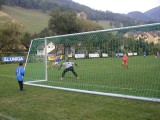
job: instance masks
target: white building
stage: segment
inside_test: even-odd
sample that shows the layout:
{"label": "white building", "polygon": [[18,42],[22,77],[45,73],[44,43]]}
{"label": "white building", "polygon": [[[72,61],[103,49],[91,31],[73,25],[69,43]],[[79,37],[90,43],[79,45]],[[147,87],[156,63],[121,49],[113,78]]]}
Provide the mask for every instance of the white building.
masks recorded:
{"label": "white building", "polygon": [[[37,56],[44,56],[45,54],[45,43],[41,44],[37,49]],[[47,42],[47,54],[54,50],[55,48],[55,44],[52,42]]]}

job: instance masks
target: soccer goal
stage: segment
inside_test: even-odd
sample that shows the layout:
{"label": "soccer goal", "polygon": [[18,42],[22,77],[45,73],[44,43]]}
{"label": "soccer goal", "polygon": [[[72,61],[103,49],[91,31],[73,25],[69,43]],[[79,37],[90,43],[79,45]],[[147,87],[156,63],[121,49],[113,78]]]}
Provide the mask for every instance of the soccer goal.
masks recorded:
{"label": "soccer goal", "polygon": [[[25,84],[30,85],[49,88],[79,92],[102,95],[135,99],[150,101],[160,102],[160,77],[159,73],[160,69],[160,58],[159,54],[160,50],[160,23],[154,23],[156,24],[151,24],[135,26],[103,30],[80,33],[55,36],[43,38],[39,38],[32,40],[26,61],[25,68]],[[65,76],[61,79],[63,71],[65,70],[65,68],[59,69],[59,66],[67,60],[75,63],[79,66],[73,66],[75,72],[77,73],[78,77],[74,76],[74,74],[70,71],[66,72]],[[57,57],[61,59],[56,66],[55,62]]]}

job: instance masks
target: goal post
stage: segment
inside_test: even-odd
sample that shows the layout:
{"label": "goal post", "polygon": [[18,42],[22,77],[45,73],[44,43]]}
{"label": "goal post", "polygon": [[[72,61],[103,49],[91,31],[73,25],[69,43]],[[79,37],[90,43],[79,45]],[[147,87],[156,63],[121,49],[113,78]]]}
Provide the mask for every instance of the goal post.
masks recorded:
{"label": "goal post", "polygon": [[36,82],[39,81],[46,81],[47,72],[46,69],[46,64],[45,55],[46,57],[45,48],[45,38],[38,38],[33,40],[32,39],[28,54],[26,61],[25,68],[25,81]]}
{"label": "goal post", "polygon": [[[79,92],[112,96],[116,97],[120,97],[143,100],[160,102],[160,88],[159,90],[160,82],[160,78],[159,74],[160,68],[160,58],[159,54],[160,50],[160,23],[154,23],[156,24],[151,24],[135,26],[103,30],[80,33],[71,34],[41,38],[34,39],[32,41],[26,62],[25,71],[25,84],[36,86]],[[62,74],[65,68],[60,69],[54,64],[56,57],[60,57],[60,61],[59,66],[67,60],[76,63],[79,67],[74,66],[74,70],[78,75],[79,79],[77,79],[71,71],[67,72],[61,81]],[[124,63],[123,57],[126,53],[128,60],[127,64]]]}

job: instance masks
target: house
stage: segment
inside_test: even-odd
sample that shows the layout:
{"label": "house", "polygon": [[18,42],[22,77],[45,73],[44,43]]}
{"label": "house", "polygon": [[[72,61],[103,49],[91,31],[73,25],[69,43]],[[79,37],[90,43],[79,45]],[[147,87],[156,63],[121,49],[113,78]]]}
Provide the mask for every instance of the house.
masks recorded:
{"label": "house", "polygon": [[142,39],[144,39],[146,42],[151,43],[153,42],[155,44],[160,43],[160,36],[155,32],[141,32],[137,33],[129,32],[125,34],[124,37],[129,38],[133,38],[137,40]]}
{"label": "house", "polygon": [[78,12],[80,13],[76,13],[77,18],[80,18],[87,19],[87,14],[84,12]]}
{"label": "house", "polygon": [[159,36],[153,32],[147,32],[146,34],[148,37],[144,40],[147,41],[150,43],[153,42],[155,44],[160,43],[160,36]]}
{"label": "house", "polygon": [[62,44],[58,44],[54,47],[56,48],[54,49],[48,53],[48,56],[53,56],[62,55],[64,50],[64,45]]}
{"label": "house", "polygon": [[[55,44],[52,42],[47,42],[47,52],[48,56],[62,55],[63,53],[63,44]],[[37,56],[44,56],[45,54],[45,43],[41,44],[39,47],[38,45],[37,52]]]}
{"label": "house", "polygon": [[[37,52],[37,56],[44,56],[45,54],[45,43],[42,43],[39,47],[38,45]],[[55,47],[55,46],[53,42],[47,42],[47,54],[56,48]]]}

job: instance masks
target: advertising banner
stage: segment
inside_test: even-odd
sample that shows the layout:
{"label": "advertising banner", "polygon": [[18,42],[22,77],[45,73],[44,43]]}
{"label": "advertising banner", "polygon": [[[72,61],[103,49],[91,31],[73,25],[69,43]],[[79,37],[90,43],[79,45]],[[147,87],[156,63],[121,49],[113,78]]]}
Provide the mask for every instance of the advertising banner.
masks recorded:
{"label": "advertising banner", "polygon": [[102,57],[108,57],[108,54],[106,53],[102,53]]}
{"label": "advertising banner", "polygon": [[89,54],[89,58],[95,58],[100,57],[99,54]]}
{"label": "advertising banner", "polygon": [[85,58],[85,54],[75,54],[75,58]]}
{"label": "advertising banner", "polygon": [[6,57],[2,57],[2,62],[17,62],[24,61],[24,56],[10,56]]}

